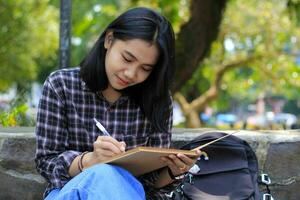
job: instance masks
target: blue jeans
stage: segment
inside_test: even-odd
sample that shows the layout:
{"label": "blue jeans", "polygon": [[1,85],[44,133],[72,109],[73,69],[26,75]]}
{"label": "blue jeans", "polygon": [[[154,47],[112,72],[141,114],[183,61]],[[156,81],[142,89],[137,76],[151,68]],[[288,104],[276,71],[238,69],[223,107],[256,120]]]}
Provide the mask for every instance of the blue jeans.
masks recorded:
{"label": "blue jeans", "polygon": [[63,188],[59,189],[55,189],[50,192],[44,200],[120,200],[145,200],[145,193],[142,184],[132,175],[127,171],[119,167],[106,164],[98,164],[85,170],[70,180]]}

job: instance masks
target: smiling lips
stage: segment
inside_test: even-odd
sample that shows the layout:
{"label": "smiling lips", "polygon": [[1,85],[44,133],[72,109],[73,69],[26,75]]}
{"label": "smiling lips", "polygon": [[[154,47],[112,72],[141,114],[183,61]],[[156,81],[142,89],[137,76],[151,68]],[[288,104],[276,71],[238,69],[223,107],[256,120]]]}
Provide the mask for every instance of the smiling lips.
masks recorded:
{"label": "smiling lips", "polygon": [[126,81],[118,76],[117,74],[116,76],[118,79],[119,84],[123,85],[121,86],[126,86],[130,84],[130,82]]}

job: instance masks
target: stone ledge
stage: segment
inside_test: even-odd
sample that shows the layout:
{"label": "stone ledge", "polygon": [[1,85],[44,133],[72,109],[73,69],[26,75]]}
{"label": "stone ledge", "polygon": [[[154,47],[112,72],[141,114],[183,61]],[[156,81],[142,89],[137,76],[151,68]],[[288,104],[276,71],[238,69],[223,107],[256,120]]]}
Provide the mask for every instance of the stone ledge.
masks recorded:
{"label": "stone ledge", "polygon": [[[300,195],[300,165],[300,130],[294,130],[290,131],[241,131],[235,135],[246,140],[256,152],[260,166],[260,170],[269,174],[272,180],[271,190],[276,200],[298,200]],[[22,199],[26,200],[37,199],[42,199],[42,194],[46,185],[46,181],[36,172],[34,163],[35,141],[34,128],[22,127],[20,128],[0,128],[0,178],[1,182],[0,187],[0,199]],[[174,129],[173,133],[173,146],[178,147],[205,132],[213,129]]]}

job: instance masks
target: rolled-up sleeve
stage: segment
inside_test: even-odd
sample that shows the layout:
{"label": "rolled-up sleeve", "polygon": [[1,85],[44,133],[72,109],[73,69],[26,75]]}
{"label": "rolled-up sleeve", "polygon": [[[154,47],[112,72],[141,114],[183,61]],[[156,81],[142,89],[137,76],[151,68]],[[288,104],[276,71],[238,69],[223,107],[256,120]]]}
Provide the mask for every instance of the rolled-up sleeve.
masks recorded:
{"label": "rolled-up sleeve", "polygon": [[50,189],[55,188],[60,188],[71,178],[68,173],[68,169],[74,158],[80,154],[80,152],[71,150],[68,149],[68,132],[66,126],[67,124],[64,98],[59,92],[55,90],[51,81],[47,79],[44,85],[42,95],[39,104],[38,112],[37,116],[36,135],[36,155],[35,159],[37,170],[50,184]]}

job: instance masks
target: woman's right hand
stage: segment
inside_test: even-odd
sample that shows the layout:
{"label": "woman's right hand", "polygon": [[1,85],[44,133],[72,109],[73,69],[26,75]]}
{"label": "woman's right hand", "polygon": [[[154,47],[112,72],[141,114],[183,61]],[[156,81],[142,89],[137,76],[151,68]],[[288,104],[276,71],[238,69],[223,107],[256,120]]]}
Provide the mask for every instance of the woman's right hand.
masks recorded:
{"label": "woman's right hand", "polygon": [[93,145],[95,149],[91,152],[86,153],[84,156],[82,155],[77,156],[72,162],[70,167],[69,168],[69,174],[72,178],[73,177],[79,173],[80,173],[79,165],[78,162],[81,162],[83,169],[85,169],[99,163],[104,161],[112,157],[121,153],[125,152],[126,145],[125,142],[120,142],[113,138],[109,136],[99,136]]}
{"label": "woman's right hand", "polygon": [[69,169],[69,173],[72,177],[80,173],[80,169],[78,167],[78,162],[81,162],[83,170],[84,169],[88,168],[94,165],[105,161],[112,157],[121,153],[125,152],[126,145],[125,142],[120,142],[113,138],[114,137],[106,136],[99,136],[93,145],[94,145],[94,150],[85,154],[83,158],[82,156],[84,155],[80,155],[75,158],[72,163]]}
{"label": "woman's right hand", "polygon": [[120,142],[110,136],[98,136],[97,140],[93,143],[94,151],[93,149],[92,156],[94,160],[98,163],[98,162],[102,162],[112,157],[121,153],[125,152],[126,145],[124,141]]}

